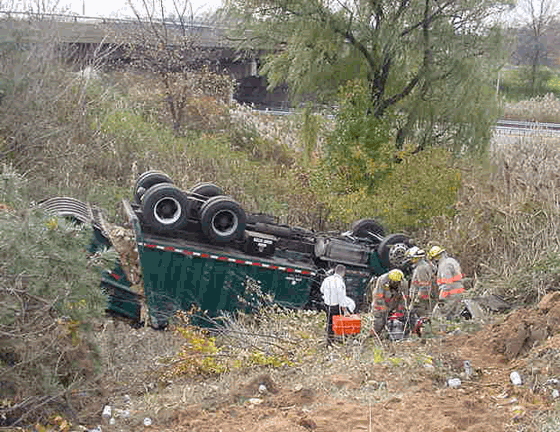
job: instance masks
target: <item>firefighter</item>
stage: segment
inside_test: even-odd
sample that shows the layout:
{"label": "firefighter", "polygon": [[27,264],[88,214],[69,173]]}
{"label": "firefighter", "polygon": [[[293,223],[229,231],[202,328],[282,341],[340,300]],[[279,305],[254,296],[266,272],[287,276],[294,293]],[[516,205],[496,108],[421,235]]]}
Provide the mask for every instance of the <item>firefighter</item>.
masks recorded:
{"label": "firefighter", "polygon": [[439,292],[437,310],[434,314],[437,317],[445,318],[449,320],[459,316],[462,308],[462,294],[465,290],[463,283],[463,275],[458,261],[447,254],[446,250],[439,246],[433,246],[428,253],[428,258],[432,260],[437,267],[436,280]]}
{"label": "firefighter", "polygon": [[321,285],[320,290],[323,296],[323,300],[327,316],[326,329],[326,337],[327,345],[331,345],[334,340],[334,332],[332,327],[334,315],[341,315],[346,312],[346,286],[344,280],[346,269],[344,265],[338,264],[335,268],[334,273],[324,279]]}
{"label": "firefighter", "polygon": [[418,317],[428,317],[432,309],[432,283],[435,271],[434,267],[426,258],[426,251],[415,246],[406,251],[406,257],[412,266],[412,274],[410,282],[409,293],[411,307],[415,312]]}
{"label": "firefighter", "polygon": [[400,269],[394,269],[382,275],[377,279],[373,297],[374,332],[379,336],[386,325],[389,314],[396,313],[399,317],[403,317],[407,307],[407,283],[405,279],[404,274]]}

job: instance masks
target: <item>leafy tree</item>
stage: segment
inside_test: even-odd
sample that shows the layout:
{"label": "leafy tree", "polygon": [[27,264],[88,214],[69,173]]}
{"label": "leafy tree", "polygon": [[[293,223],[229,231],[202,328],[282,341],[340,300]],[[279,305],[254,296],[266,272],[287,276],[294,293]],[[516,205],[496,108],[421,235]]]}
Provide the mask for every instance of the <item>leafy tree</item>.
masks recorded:
{"label": "leafy tree", "polygon": [[368,91],[361,80],[354,80],[341,87],[339,94],[340,105],[334,130],[326,142],[324,147],[326,160],[332,171],[339,178],[340,186],[330,185],[336,190],[347,191],[359,185],[369,190],[389,172],[394,162],[390,137],[390,125],[386,118],[379,118],[367,114],[369,105]]}
{"label": "leafy tree", "polygon": [[348,223],[364,217],[375,217],[393,231],[417,229],[437,215],[452,215],[461,181],[460,171],[456,168],[451,151],[439,148],[430,148],[418,153],[415,147],[408,145],[396,154],[390,135],[390,118],[380,119],[362,114],[367,103],[367,92],[361,81],[355,81],[341,88],[339,120],[326,143],[324,157],[314,173],[312,185],[313,189],[328,211],[330,219]]}
{"label": "leafy tree", "polygon": [[[268,76],[271,87],[285,80],[296,93],[315,91],[322,97],[331,98],[342,83],[359,78],[365,81],[368,90],[369,104],[366,114],[379,118],[399,112],[400,116],[395,118],[395,125],[401,130],[396,139],[399,147],[418,128],[433,129],[436,123],[441,134],[425,133],[420,148],[437,139],[443,143],[449,143],[448,125],[455,123],[453,128],[465,129],[464,124],[482,117],[472,113],[491,101],[480,75],[489,72],[488,59],[495,56],[499,33],[486,18],[506,4],[508,0],[471,0],[462,2],[425,0],[421,1],[357,0],[336,1],[328,0],[230,0],[227,6],[245,20],[245,29],[250,29],[250,39],[246,40],[248,46],[271,49],[273,53],[267,56],[261,70]],[[475,137],[476,147],[488,137],[486,133]],[[454,141],[465,136],[453,130],[450,134]],[[471,127],[470,135],[481,132]]]}
{"label": "leafy tree", "polygon": [[516,23],[518,32],[517,39],[517,47],[513,58],[523,65],[529,66],[524,74],[525,80],[529,87],[531,97],[541,94],[546,87],[547,75],[541,66],[553,63],[549,57],[554,57],[554,43],[559,33],[557,19],[560,15],[560,7],[555,0],[521,0],[517,8]]}

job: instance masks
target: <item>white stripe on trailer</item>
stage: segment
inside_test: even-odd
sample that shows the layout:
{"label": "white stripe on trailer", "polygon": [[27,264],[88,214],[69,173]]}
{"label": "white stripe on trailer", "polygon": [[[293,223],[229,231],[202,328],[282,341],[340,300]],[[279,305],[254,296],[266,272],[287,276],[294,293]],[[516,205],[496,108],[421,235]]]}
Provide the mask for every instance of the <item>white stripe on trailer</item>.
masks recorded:
{"label": "white stripe on trailer", "polygon": [[213,255],[184,249],[180,249],[170,246],[164,246],[139,242],[139,245],[149,248],[154,248],[160,250],[173,252],[188,255],[192,255],[198,257],[210,258],[214,260],[224,261],[251,266],[255,266],[272,269],[277,269],[286,272],[292,272],[300,274],[307,274],[312,276],[316,276],[316,272],[309,270],[303,270],[295,268],[291,268],[265,263],[232,258],[225,256]]}

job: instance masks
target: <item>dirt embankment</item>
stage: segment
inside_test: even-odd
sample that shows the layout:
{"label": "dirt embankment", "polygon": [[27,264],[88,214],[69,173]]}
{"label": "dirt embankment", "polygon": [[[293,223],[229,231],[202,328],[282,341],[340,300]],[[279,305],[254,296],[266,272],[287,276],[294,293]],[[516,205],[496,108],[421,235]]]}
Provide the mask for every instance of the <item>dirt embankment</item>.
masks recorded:
{"label": "dirt embankment", "polygon": [[[558,409],[560,382],[560,293],[550,293],[536,308],[513,311],[502,319],[473,333],[440,334],[433,338],[409,340],[381,345],[373,341],[318,349],[315,362],[294,368],[247,371],[220,378],[178,381],[157,392],[157,408],[147,406],[148,396],[144,394],[135,400],[131,418],[103,430],[137,430],[144,428],[142,421],[146,416],[152,419],[151,430],[181,432],[297,432],[314,431],[325,432],[392,431],[431,432],[478,431],[483,432],[520,431],[540,431],[538,422],[544,413],[553,413],[560,423]],[[523,385],[513,385],[509,376],[514,370],[522,376]],[[454,388],[447,384],[450,378],[461,379],[460,387]],[[467,359],[472,366],[472,375],[466,376],[464,364]]]}

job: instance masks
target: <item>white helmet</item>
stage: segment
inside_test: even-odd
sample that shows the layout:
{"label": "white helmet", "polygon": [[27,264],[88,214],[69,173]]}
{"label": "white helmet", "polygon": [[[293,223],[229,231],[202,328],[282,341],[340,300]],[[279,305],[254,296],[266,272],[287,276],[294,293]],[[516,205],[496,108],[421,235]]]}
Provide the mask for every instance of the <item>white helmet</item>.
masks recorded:
{"label": "white helmet", "polygon": [[405,257],[411,259],[409,258],[413,258],[418,250],[419,250],[419,247],[415,246],[410,247],[405,253]]}
{"label": "white helmet", "polygon": [[406,258],[411,259],[418,259],[423,258],[426,256],[426,252],[422,249],[416,246],[414,246],[407,250],[405,254]]}

